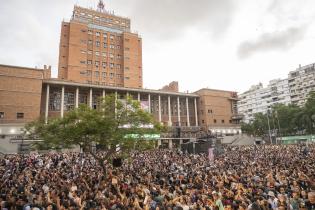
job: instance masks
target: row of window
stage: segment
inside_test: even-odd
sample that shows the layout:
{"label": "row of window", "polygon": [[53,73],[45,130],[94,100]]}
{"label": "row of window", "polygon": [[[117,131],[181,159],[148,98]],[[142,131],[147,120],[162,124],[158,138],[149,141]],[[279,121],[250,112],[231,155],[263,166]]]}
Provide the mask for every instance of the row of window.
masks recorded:
{"label": "row of window", "polygon": [[[17,113],[16,114],[16,118],[19,119],[23,119],[24,117],[24,113],[19,112]],[[5,113],[4,112],[0,112],[0,119],[4,119],[5,115]]]}
{"label": "row of window", "polygon": [[[216,124],[217,123],[217,119],[214,119],[213,122],[214,123]],[[225,122],[225,120],[222,119],[221,122],[223,125]],[[203,125],[205,122],[203,119],[202,121]],[[229,120],[229,123],[232,123],[232,120]]]}
{"label": "row of window", "polygon": [[[103,52],[95,51],[95,55],[98,56],[102,55],[103,57],[107,57],[107,53],[105,52]],[[86,53],[90,55],[94,54],[93,53],[93,51],[89,50],[88,51],[82,50],[81,51],[82,54],[86,54]],[[113,53],[109,53],[109,57],[112,59],[114,59],[114,57],[115,57]],[[119,59],[121,59],[122,58],[120,54],[117,54],[116,58]]]}
{"label": "row of window", "polygon": [[[91,70],[87,70],[85,71],[81,71],[80,73],[81,75],[90,76],[92,75],[92,71]],[[98,71],[94,71],[94,77],[98,77],[100,76],[100,72]],[[101,76],[104,78],[108,77],[107,76],[107,72],[101,72]],[[109,77],[113,78],[114,76],[115,78],[115,73],[109,73]],[[122,75],[120,74],[116,74],[117,79],[118,78],[122,78]]]}
{"label": "row of window", "polygon": [[91,80],[87,80],[86,83],[88,84],[92,84],[106,86],[108,85],[111,86],[123,87],[123,85],[121,84],[110,83],[104,82],[94,81],[93,83]]}
{"label": "row of window", "polygon": [[[116,65],[113,63],[109,63],[109,67],[112,69],[115,68],[115,65],[117,69],[121,69],[121,64],[116,64]],[[107,62],[102,62],[102,67],[105,69],[107,66],[108,65]],[[99,67],[100,66],[100,62],[98,61],[96,61],[94,62],[96,67]],[[87,60],[87,64],[90,65],[92,65],[92,60]],[[127,71],[131,69],[129,67],[125,67],[125,68],[123,69]],[[81,61],[81,64],[85,64],[85,61]]]}
{"label": "row of window", "polygon": [[[120,45],[116,45],[116,47],[114,44],[110,44],[109,47],[111,49],[121,49],[121,46]],[[96,47],[100,47],[101,43],[100,41],[95,41],[95,45]],[[102,43],[103,48],[108,48],[108,44],[105,42]],[[92,40],[88,40],[88,44],[91,45],[93,44],[93,41]],[[83,39],[81,42],[81,43],[85,43]]]}

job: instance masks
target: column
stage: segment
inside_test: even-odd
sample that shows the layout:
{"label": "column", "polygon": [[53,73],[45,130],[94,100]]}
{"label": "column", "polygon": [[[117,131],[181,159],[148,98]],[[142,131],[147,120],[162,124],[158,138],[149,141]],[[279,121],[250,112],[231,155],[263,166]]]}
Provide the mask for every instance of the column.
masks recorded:
{"label": "column", "polygon": [[168,96],[168,113],[169,117],[168,122],[168,126],[172,126],[171,111],[171,105],[170,100],[170,96]]}
{"label": "column", "polygon": [[91,87],[90,89],[89,96],[89,107],[92,108],[93,92]]}
{"label": "column", "polygon": [[126,96],[128,99],[129,95],[129,92],[126,92]]}
{"label": "column", "polygon": [[117,110],[117,101],[118,95],[116,90],[115,92],[115,119],[117,116],[116,117]]}
{"label": "column", "polygon": [[151,96],[152,95],[148,94],[148,103],[149,113],[151,113]]}
{"label": "column", "polygon": [[197,127],[198,125],[198,120],[197,107],[197,102],[195,97],[194,101],[195,111],[195,121]]}
{"label": "column", "polygon": [[158,108],[159,118],[159,122],[163,121],[162,120],[161,111],[161,97],[162,96],[158,95]]}
{"label": "column", "polygon": [[178,95],[177,100],[177,106],[178,120],[178,126],[181,126],[180,110],[180,100]]}
{"label": "column", "polygon": [[78,108],[79,104],[79,87],[76,88],[75,101],[75,108]]}
{"label": "column", "polygon": [[158,139],[158,147],[162,145],[161,140],[162,139]]}
{"label": "column", "polygon": [[104,99],[105,95],[105,90],[103,90],[102,92],[102,96]]}
{"label": "column", "polygon": [[169,145],[169,149],[172,149],[173,148],[172,139],[169,139],[169,143],[168,141]]}
{"label": "column", "polygon": [[140,100],[140,93],[138,93],[138,100],[140,103],[141,98]]}
{"label": "column", "polygon": [[186,99],[186,104],[187,118],[187,126],[190,127],[190,121],[189,108],[189,101],[187,96]]}
{"label": "column", "polygon": [[61,114],[61,118],[63,118],[64,114],[64,93],[65,89],[63,85],[62,87],[61,98],[61,108],[60,112]]}
{"label": "column", "polygon": [[48,117],[49,105],[49,96],[50,88],[49,84],[47,84],[46,93],[46,97],[45,112],[45,121],[46,125],[48,121]]}

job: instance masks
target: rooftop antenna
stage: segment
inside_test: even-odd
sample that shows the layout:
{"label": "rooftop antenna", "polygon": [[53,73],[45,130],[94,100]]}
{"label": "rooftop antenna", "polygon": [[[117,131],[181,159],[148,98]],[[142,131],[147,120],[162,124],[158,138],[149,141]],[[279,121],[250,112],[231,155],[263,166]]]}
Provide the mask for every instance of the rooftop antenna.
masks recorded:
{"label": "rooftop antenna", "polygon": [[105,6],[102,0],[99,0],[99,2],[97,6],[98,9],[96,10],[100,12],[105,12]]}

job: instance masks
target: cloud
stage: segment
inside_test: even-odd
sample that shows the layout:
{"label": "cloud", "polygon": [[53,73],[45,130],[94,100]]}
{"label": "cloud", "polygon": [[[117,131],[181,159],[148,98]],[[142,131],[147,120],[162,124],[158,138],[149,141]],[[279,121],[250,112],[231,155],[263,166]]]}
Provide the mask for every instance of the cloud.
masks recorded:
{"label": "cloud", "polygon": [[237,52],[238,56],[243,59],[251,56],[255,54],[260,52],[277,51],[282,51],[287,50],[295,46],[298,42],[302,40],[305,34],[307,28],[304,24],[304,26],[298,27],[290,27],[285,30],[281,31],[277,31],[272,33],[265,33],[260,35],[257,40],[247,41],[242,42],[239,46]]}
{"label": "cloud", "polygon": [[[235,1],[231,0],[200,0],[196,1],[186,0],[161,0],[157,1],[151,0],[130,0],[128,3],[129,9],[128,13],[132,16],[133,27],[137,27],[141,33],[151,36],[160,40],[174,38],[181,35],[187,29],[194,27],[203,32],[210,33],[212,36],[221,37],[232,21],[235,9]],[[115,4],[120,5],[126,4],[126,0],[117,0]]]}

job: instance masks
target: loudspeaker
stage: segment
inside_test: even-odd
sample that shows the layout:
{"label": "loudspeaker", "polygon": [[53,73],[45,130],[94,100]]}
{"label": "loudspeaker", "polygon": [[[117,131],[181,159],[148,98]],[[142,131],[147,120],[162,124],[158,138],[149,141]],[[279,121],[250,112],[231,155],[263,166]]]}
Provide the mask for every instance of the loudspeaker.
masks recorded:
{"label": "loudspeaker", "polygon": [[121,167],[122,165],[122,159],[120,158],[116,158],[114,159],[113,160],[113,167]]}

